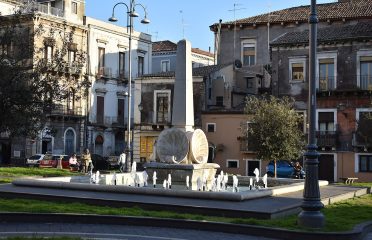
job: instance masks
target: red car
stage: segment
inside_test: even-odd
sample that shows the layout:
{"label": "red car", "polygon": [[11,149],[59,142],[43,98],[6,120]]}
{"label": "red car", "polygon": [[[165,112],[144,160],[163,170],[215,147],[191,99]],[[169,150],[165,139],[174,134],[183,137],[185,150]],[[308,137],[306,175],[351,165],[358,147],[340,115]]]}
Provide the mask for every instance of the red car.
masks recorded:
{"label": "red car", "polygon": [[42,168],[57,168],[58,164],[58,160],[62,157],[62,168],[65,169],[70,169],[69,162],[69,156],[67,155],[54,155],[46,154],[44,157],[44,159],[40,161],[39,167]]}

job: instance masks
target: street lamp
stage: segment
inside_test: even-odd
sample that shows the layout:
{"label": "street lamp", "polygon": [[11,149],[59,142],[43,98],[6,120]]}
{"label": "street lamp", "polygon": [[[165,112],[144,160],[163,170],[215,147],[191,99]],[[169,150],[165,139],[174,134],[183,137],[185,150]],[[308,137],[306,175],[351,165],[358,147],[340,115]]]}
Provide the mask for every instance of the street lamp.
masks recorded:
{"label": "street lamp", "polygon": [[306,156],[305,166],[306,164],[306,176],[303,197],[302,210],[298,216],[298,224],[301,226],[311,228],[322,228],[325,223],[324,215],[319,211],[324,206],[320,200],[320,194],[318,178],[318,161],[319,153],[317,152],[317,148],[315,135],[316,113],[316,60],[317,38],[317,27],[318,19],[316,11],[316,0],[311,0],[311,12],[309,20],[310,29],[309,34],[309,90],[308,103],[309,129],[307,151],[304,155]]}
{"label": "street lamp", "polygon": [[[133,18],[140,16],[135,10],[135,6],[140,6],[144,9],[145,15],[141,22],[143,24],[147,24],[151,22],[147,17],[147,12],[145,7],[141,4],[137,4],[134,0],[130,0],[129,7],[125,2],[120,2],[114,5],[112,15],[108,20],[111,22],[115,22],[119,20],[115,16],[115,10],[116,6],[121,5],[125,5],[127,9],[127,32],[129,30],[129,53],[128,60],[129,66],[128,70],[129,74],[128,79],[128,89],[127,110],[128,114],[127,129],[127,133],[126,156],[126,162],[127,168],[126,166],[127,171],[130,171],[131,165],[131,156],[132,158],[131,151],[131,92],[132,72],[131,53],[132,47],[131,47],[133,27]],[[129,25],[128,23],[129,20]]]}

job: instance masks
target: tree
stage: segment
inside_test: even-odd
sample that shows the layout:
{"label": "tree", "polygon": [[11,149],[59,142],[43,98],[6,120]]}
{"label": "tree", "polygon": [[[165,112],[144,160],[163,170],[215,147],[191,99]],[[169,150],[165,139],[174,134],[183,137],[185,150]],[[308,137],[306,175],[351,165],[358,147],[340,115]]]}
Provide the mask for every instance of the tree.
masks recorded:
{"label": "tree", "polygon": [[273,96],[265,96],[262,98],[251,97],[247,99],[245,111],[248,117],[253,124],[250,124],[246,131],[255,147],[257,156],[258,159],[267,160],[274,160],[275,171],[274,175],[276,178],[276,160],[284,159],[291,160],[298,159],[302,154],[304,146],[304,139],[302,131],[298,128],[301,117],[293,108],[293,100],[286,97],[278,99]]}
{"label": "tree", "polygon": [[[86,60],[85,50],[77,47],[75,42],[83,42],[81,38],[75,36],[76,28],[65,23],[47,23],[40,18],[36,18],[33,13],[27,14],[16,13],[9,16],[0,16],[0,131],[10,134],[10,136],[35,137],[44,126],[48,115],[57,103],[61,103],[72,96],[75,100],[85,96],[89,83],[83,72]],[[51,46],[53,53],[48,60],[46,54],[46,46]],[[69,50],[73,50],[74,61],[70,61]],[[72,63],[74,68],[71,72]]]}

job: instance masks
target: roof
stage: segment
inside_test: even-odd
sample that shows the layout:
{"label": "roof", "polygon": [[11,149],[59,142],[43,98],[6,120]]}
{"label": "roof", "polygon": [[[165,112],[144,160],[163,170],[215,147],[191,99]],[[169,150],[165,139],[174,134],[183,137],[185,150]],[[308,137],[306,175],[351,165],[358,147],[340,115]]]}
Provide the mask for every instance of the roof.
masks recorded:
{"label": "roof", "polygon": [[[195,77],[199,76],[202,77],[206,76],[211,73],[219,70],[231,64],[222,64],[220,65],[212,65],[195,68],[193,68],[193,76]],[[169,72],[164,72],[154,73],[142,75],[142,78],[148,78],[175,77],[175,72],[173,71],[167,71]]]}
{"label": "roof", "polygon": [[[317,12],[319,21],[350,19],[367,18],[372,18],[372,0],[345,0],[342,2],[338,2],[322,4],[317,4]],[[310,8],[309,4],[304,6],[301,6],[289,8],[255,16],[236,20],[236,25],[251,25],[256,24],[279,23],[302,22],[308,22],[310,12]],[[213,31],[217,31],[218,22],[209,27]],[[234,21],[223,22],[221,26],[227,26],[235,23]]]}
{"label": "roof", "polygon": [[[333,42],[338,42],[348,40],[353,40],[372,39],[372,22],[360,22],[354,25],[332,26],[318,29],[317,36],[319,43],[332,41]],[[279,37],[273,40],[271,43],[272,46],[288,45],[297,44],[308,44],[309,40],[309,32],[310,31],[306,30],[301,32],[290,32],[286,33]]]}
{"label": "roof", "polygon": [[[177,44],[168,40],[163,41],[153,42],[152,47],[152,52],[168,52],[177,51]],[[207,56],[212,57],[214,57],[214,54],[207,51],[202,50],[198,48],[192,48],[192,52],[198,54]]]}
{"label": "roof", "polygon": [[154,42],[152,44],[152,50],[153,52],[170,51],[176,51],[177,49],[177,44],[174,43],[168,40],[164,41],[162,41]]}

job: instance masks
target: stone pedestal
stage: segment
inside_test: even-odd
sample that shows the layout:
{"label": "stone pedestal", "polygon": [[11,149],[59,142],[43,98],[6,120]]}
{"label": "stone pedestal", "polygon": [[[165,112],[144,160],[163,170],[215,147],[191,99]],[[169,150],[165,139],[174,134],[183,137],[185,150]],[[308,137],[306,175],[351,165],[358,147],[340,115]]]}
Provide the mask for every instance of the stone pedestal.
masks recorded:
{"label": "stone pedestal", "polygon": [[155,162],[151,162],[144,165],[146,171],[148,175],[149,182],[151,181],[154,171],[156,171],[157,179],[157,183],[162,183],[166,179],[168,179],[168,174],[171,174],[172,180],[172,184],[186,186],[186,177],[189,176],[190,184],[190,188],[193,190],[197,190],[197,180],[199,177],[202,181],[203,173],[207,181],[207,189],[211,189],[212,185],[212,181],[213,181],[217,171],[220,167],[219,165],[214,163],[196,164],[170,164]]}

